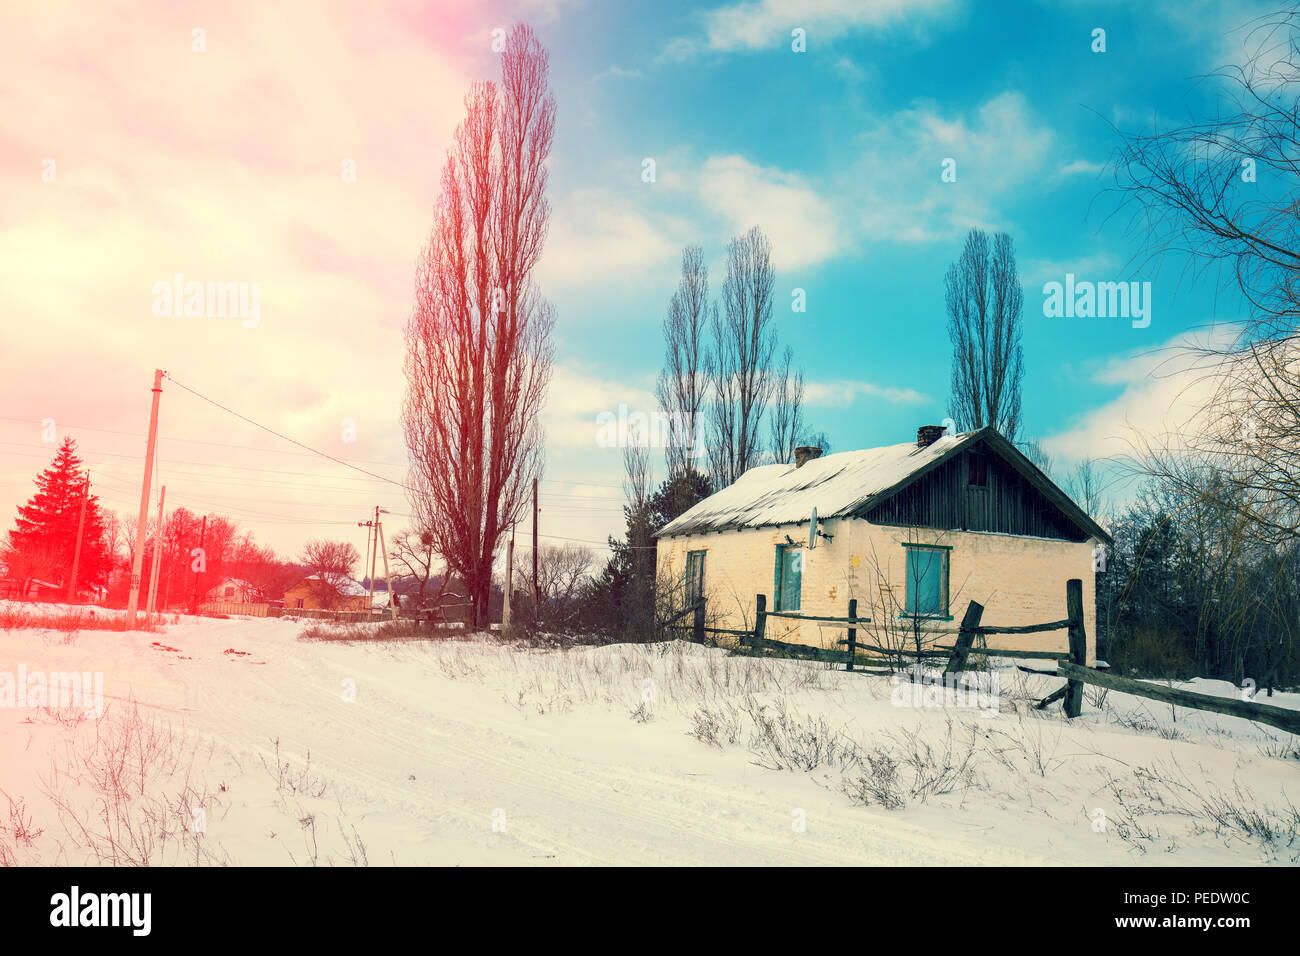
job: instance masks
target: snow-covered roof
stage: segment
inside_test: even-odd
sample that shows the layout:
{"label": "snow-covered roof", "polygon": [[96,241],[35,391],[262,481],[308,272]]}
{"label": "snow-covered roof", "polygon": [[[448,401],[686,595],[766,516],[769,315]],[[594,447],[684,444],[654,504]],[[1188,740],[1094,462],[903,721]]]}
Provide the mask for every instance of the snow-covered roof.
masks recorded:
{"label": "snow-covered roof", "polygon": [[943,436],[924,448],[911,443],[831,454],[805,462],[802,468],[790,463],[759,466],[748,470],[733,484],[698,503],[658,531],[661,537],[723,529],[808,522],[813,508],[817,508],[819,519],[845,516],[852,513],[871,498],[894,487],[908,477],[982,435],[982,431]]}

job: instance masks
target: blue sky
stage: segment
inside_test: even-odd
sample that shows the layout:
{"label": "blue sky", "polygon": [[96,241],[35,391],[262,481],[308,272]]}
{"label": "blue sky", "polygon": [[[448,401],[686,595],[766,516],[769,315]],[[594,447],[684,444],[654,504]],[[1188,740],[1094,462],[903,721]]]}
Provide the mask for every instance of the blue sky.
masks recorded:
{"label": "blue sky", "polygon": [[[591,194],[593,230],[626,237],[642,256],[615,242],[581,284],[557,283],[549,290],[560,311],[558,362],[576,371],[649,389],[662,348],[658,325],[674,285],[675,253],[686,240],[704,245],[718,285],[725,239],[753,223],[773,238],[778,271],[776,325],[810,381],[809,419],[839,450],[907,440],[917,424],[944,418],[950,362],[943,304],[943,276],[970,226],[1011,233],[1025,290],[1024,432],[1042,439],[1063,470],[1077,457],[1114,452],[1106,438],[1124,418],[1140,419],[1159,398],[1141,394],[1141,357],[1214,320],[1231,322],[1238,315],[1210,281],[1188,282],[1177,259],[1156,268],[1142,261],[1145,236],[1132,232],[1104,167],[1119,143],[1110,124],[1130,131],[1151,120],[1183,121],[1215,107],[1214,87],[1196,81],[1235,53],[1232,30],[1258,13],[1256,6],[1174,4],[945,3],[894,5],[824,4],[816,18],[762,4],[712,8],[634,3],[612,8],[567,8],[541,32],[552,52],[561,116],[554,177],[557,192]],[[1042,285],[1069,272],[1082,280],[1152,282],[1152,323],[1142,330],[1123,319],[1044,318]],[[807,290],[808,312],[793,314],[787,304],[795,286]],[[656,158],[658,182],[641,183],[640,160]],[[807,53],[791,52],[791,28],[806,29]],[[957,160],[957,183],[939,181],[946,156]],[[740,22],[765,25],[737,33],[724,27],[737,9]],[[1094,27],[1105,29],[1106,52],[1092,52]]]}

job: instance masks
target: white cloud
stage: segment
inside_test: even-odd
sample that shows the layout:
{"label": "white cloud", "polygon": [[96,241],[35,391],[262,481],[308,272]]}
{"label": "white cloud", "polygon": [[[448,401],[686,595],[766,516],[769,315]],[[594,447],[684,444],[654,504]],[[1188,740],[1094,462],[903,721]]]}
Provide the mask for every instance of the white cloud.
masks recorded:
{"label": "white cloud", "polygon": [[596,442],[599,426],[597,418],[603,411],[618,415],[621,405],[626,406],[629,414],[638,412],[648,416],[658,411],[657,399],[651,391],[633,384],[594,377],[574,368],[556,365],[554,369],[542,418],[548,448],[563,448],[574,452],[599,451],[605,456],[606,449],[598,449]]}
{"label": "white cloud", "polygon": [[812,406],[823,406],[842,407],[851,405],[860,397],[880,399],[892,404],[920,404],[934,401],[931,397],[910,388],[898,388],[861,381],[836,380],[828,382],[809,382],[805,384],[805,404]]}
{"label": "white cloud", "polygon": [[841,230],[834,207],[801,176],[772,167],[761,167],[738,155],[710,157],[700,169],[697,184],[698,201],[724,217],[732,233],[742,233],[754,225],[760,225],[772,241],[774,266],[778,269],[793,269],[826,261],[842,249]]}
{"label": "white cloud", "polygon": [[611,66],[593,77],[593,81],[597,81],[607,77],[627,79],[644,79],[644,75],[641,71],[625,69],[617,66]]}
{"label": "white cloud", "polygon": [[[956,238],[972,227],[1003,228],[996,211],[1004,200],[1024,191],[1027,185],[1045,179],[1055,150],[1055,135],[1032,114],[1022,94],[1006,91],[985,101],[972,115],[952,115],[933,103],[922,103],[890,115],[857,137],[854,144],[859,160],[841,175],[836,191],[853,207],[843,214],[855,221],[863,238],[898,241],[932,241]],[[942,182],[941,173],[945,159],[955,160],[956,182]]]}
{"label": "white cloud", "polygon": [[690,230],[677,216],[658,211],[624,192],[608,189],[582,189],[555,199],[550,232],[539,268],[539,279],[544,289],[559,285],[588,285],[605,281],[629,282],[645,275],[648,266],[667,264],[679,256],[682,246],[692,240]]}
{"label": "white cloud", "polygon": [[1040,302],[1041,287],[1048,281],[1062,282],[1067,273],[1072,273],[1080,280],[1103,281],[1120,280],[1119,267],[1118,259],[1111,253],[1104,252],[1066,260],[1057,260],[1037,258],[1024,260],[1019,267],[1020,278],[1025,287],[1027,298]]}
{"label": "white cloud", "polygon": [[1087,413],[1080,421],[1065,431],[1043,439],[1043,449],[1054,458],[1074,462],[1088,458],[1099,459],[1132,453],[1134,438],[1178,435],[1200,427],[1199,420],[1209,405],[1219,382],[1208,371],[1203,357],[1194,352],[1196,345],[1224,345],[1237,333],[1235,327],[1226,325],[1207,331],[1181,333],[1158,348],[1140,350],[1102,365],[1092,377],[1098,385],[1123,389],[1119,395]]}
{"label": "white cloud", "polygon": [[1096,175],[1102,172],[1106,167],[1104,163],[1098,163],[1082,159],[1076,159],[1062,166],[1059,172],[1061,176],[1084,175]]}
{"label": "white cloud", "polygon": [[703,36],[675,38],[664,51],[664,58],[681,59],[706,51],[721,52],[789,48],[792,29],[805,29],[809,49],[851,33],[888,30],[903,27],[927,27],[955,6],[953,0],[771,0],[756,0],[719,7],[700,15]]}
{"label": "white cloud", "polygon": [[[682,148],[656,157],[656,182],[641,183],[639,159],[611,172],[606,181],[625,180],[624,188],[605,186],[580,189],[555,197],[552,227],[539,275],[545,288],[616,282],[622,287],[671,280],[682,247],[699,243],[713,254],[730,238],[758,224],[772,240],[774,266],[781,272],[812,267],[853,252],[862,240],[924,242],[959,238],[969,227],[1009,228],[996,217],[1001,202],[1033,181],[1050,179],[1055,143],[1051,130],[1037,122],[1020,93],[1006,92],[988,99],[968,115],[944,113],[936,103],[919,104],[892,114],[855,139],[852,164],[821,177],[766,164],[736,152],[697,158]],[[958,162],[958,182],[941,182],[941,162],[950,156]]]}

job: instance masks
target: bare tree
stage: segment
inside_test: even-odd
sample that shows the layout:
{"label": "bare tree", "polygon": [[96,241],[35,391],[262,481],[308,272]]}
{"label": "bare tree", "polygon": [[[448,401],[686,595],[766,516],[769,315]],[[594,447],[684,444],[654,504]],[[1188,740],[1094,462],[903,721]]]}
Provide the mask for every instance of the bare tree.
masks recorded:
{"label": "bare tree", "polygon": [[[418,584],[417,601],[423,603],[425,590],[432,575],[437,551],[432,531],[416,529],[405,529],[394,536],[389,553],[394,562],[406,568],[407,572]],[[435,601],[439,603],[449,578],[444,574]]]}
{"label": "bare tree", "polygon": [[649,444],[634,432],[624,450],[625,477],[624,487],[627,503],[624,508],[628,528],[627,551],[629,558],[629,584],[623,616],[642,633],[649,633],[653,623],[656,556],[651,502],[653,479],[651,468]]}
{"label": "bare tree", "polygon": [[805,428],[802,409],[804,396],[804,384],[802,371],[792,371],[792,350],[787,346],[784,350],[781,370],[775,376],[772,414],[770,423],[772,456],[777,463],[792,462],[795,448],[801,441]]}
{"label": "bare tree", "polygon": [[800,445],[806,445],[820,449],[822,455],[828,454],[832,447],[831,443],[827,434],[823,431],[816,432],[808,431],[799,442]]}
{"label": "bare tree", "polygon": [[4,565],[7,576],[20,583],[20,594],[25,595],[29,587],[36,581],[48,581],[54,576],[59,564],[60,554],[57,544],[42,542],[32,546],[22,547],[15,544],[13,532],[9,532],[4,545],[0,550],[0,564]]}
{"label": "bare tree", "polygon": [[991,426],[1012,442],[1020,425],[1022,364],[1021,332],[1023,290],[1018,277],[1012,240],[1005,232],[994,236],[991,249],[988,235],[974,228],[968,233],[961,256],[949,268],[945,280],[949,336],[953,347],[952,381],[949,412],[961,431]]}
{"label": "bare tree", "polygon": [[1023,454],[1037,467],[1050,477],[1053,469],[1053,461],[1051,457],[1043,448],[1040,440],[1034,436],[1019,443]]}
{"label": "bare tree", "polygon": [[1075,467],[1067,480],[1066,489],[1074,501],[1090,516],[1094,518],[1101,514],[1103,504],[1101,479],[1094,461],[1090,458],[1086,458]]}
{"label": "bare tree", "polygon": [[502,57],[502,83],[475,83],[465,98],[467,117],[458,128],[443,171],[432,234],[417,267],[416,303],[406,329],[408,391],[402,414],[411,461],[410,492],[418,525],[430,529],[449,570],[465,581],[476,626],[486,623],[494,557],[506,529],[523,515],[528,486],[541,469],[542,438],[538,418],[551,372],[553,309],[541,296],[532,277],[546,238],[550,208],[545,196],[548,157],[554,133],[555,102],[548,85],[548,56],[530,28],[520,25],[510,31]]}
{"label": "bare tree", "polygon": [[[1139,470],[1195,496],[1200,467],[1209,467],[1232,487],[1225,499],[1250,521],[1256,533],[1282,545],[1300,533],[1300,470],[1294,466],[1300,451],[1300,240],[1300,112],[1296,111],[1300,81],[1300,12],[1291,6],[1247,22],[1239,31],[1246,62],[1221,68],[1204,81],[1220,96],[1214,115],[1201,122],[1125,134],[1112,164],[1121,205],[1132,211],[1131,229],[1147,241],[1138,266],[1159,265],[1170,252],[1182,259],[1184,272],[1211,276],[1222,287],[1238,294],[1248,310],[1248,321],[1229,335],[1212,335],[1191,348],[1198,385],[1205,386],[1201,414],[1171,435],[1138,437],[1133,458]],[[1184,456],[1197,463],[1197,469],[1179,467]]]}
{"label": "bare tree", "polygon": [[[585,583],[590,579],[595,562],[595,554],[591,549],[575,543],[567,543],[561,546],[540,546],[538,553],[538,585],[544,604],[558,614],[568,613],[579,596]],[[516,590],[531,590],[531,555],[525,553],[514,569]]]}
{"label": "bare tree", "polygon": [[293,564],[280,560],[271,547],[258,547],[254,545],[244,555],[242,568],[240,575],[251,587],[254,594],[264,600],[270,600],[282,598],[285,591],[295,583],[298,577],[298,570]]}
{"label": "bare tree", "polygon": [[298,561],[309,571],[310,587],[322,608],[333,609],[338,605],[342,589],[350,582],[360,555],[351,543],[318,539],[307,542]]}
{"label": "bare tree", "polygon": [[762,449],[760,428],[773,387],[771,368],[776,341],[772,320],[772,293],[774,281],[769,240],[757,225],[742,236],[733,238],[728,245],[727,272],[722,289],[722,310],[713,316],[713,395],[710,413],[710,468],[715,489],[728,486],[759,461]]}
{"label": "bare tree", "polygon": [[709,278],[701,247],[689,246],[683,251],[681,276],[678,287],[671,298],[663,326],[665,342],[665,360],[657,384],[658,401],[670,424],[670,435],[665,453],[670,477],[701,465],[695,460],[702,450],[698,440],[711,372],[706,336],[711,317],[716,318],[717,306],[709,303]]}

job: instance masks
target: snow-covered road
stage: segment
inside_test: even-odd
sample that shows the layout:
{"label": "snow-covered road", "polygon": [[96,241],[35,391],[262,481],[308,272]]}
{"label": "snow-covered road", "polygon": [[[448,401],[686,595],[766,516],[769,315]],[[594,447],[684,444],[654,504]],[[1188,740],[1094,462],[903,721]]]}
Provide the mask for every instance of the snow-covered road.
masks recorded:
{"label": "snow-covered road", "polygon": [[[186,620],[157,635],[86,631],[64,645],[58,635],[21,629],[0,635],[0,669],[103,671],[110,722],[136,700],[140,714],[182,730],[207,802],[203,841],[213,858],[248,864],[357,861],[360,845],[369,864],[948,865],[1255,862],[1265,858],[1250,842],[1158,828],[1150,854],[1094,823],[1097,811],[1121,813],[1101,786],[1109,776],[1165,762],[1206,771],[1198,780],[1245,784],[1260,802],[1300,801],[1300,762],[1266,755],[1267,735],[1241,721],[1181,712],[1182,740],[1140,733],[1095,714],[1067,728],[1062,718],[896,707],[885,679],[823,671],[815,665],[740,659],[690,645],[523,652],[486,642],[346,644],[296,640],[303,627],[287,620]],[[844,791],[841,770],[829,765],[808,772],[762,768],[746,743],[711,747],[691,733],[696,708],[725,702],[730,694],[783,701],[864,745],[914,730],[938,749],[953,726],[973,732],[983,750],[975,787],[909,802],[901,811],[855,804]],[[42,837],[10,848],[17,862],[80,862],[86,852],[51,802],[50,765],[71,760],[60,748],[74,735],[84,750],[95,722],[70,725],[41,710],[0,709],[0,790],[23,801]],[[149,786],[176,789],[181,776],[172,772]],[[150,862],[171,862],[162,848]]]}

